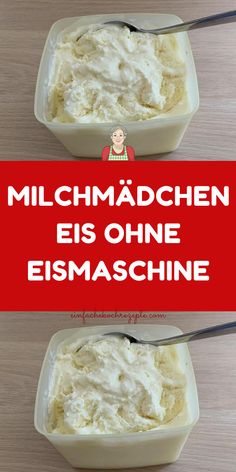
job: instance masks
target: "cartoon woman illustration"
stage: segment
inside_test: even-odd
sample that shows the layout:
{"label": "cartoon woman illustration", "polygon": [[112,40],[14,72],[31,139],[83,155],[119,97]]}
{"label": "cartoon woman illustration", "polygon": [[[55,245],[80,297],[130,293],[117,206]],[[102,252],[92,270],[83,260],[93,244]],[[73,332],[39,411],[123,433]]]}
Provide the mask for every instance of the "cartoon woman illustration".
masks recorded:
{"label": "cartoon woman illustration", "polygon": [[125,128],[118,125],[111,129],[110,135],[113,145],[105,146],[102,151],[102,161],[135,161],[135,153],[133,148],[130,146],[123,145],[127,135],[127,132]]}

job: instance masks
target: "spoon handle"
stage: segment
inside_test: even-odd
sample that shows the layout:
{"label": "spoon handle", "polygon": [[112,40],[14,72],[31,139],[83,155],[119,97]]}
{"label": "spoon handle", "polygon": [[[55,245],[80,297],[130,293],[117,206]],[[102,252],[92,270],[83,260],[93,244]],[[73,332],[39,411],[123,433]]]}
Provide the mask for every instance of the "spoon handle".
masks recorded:
{"label": "spoon handle", "polygon": [[176,336],[152,342],[148,341],[149,344],[157,345],[158,346],[174,344],[183,343],[201,339],[212,337],[229,334],[236,333],[236,321],[232,322],[218,325],[212,327],[206,328],[191,332]]}
{"label": "spoon handle", "polygon": [[187,30],[202,28],[210,26],[228,23],[236,21],[236,10],[232,10],[234,11],[230,11],[201,18],[179,24],[177,25],[161,28],[154,30],[149,30],[153,33],[157,32],[158,34],[175,33],[183,31],[189,31]]}

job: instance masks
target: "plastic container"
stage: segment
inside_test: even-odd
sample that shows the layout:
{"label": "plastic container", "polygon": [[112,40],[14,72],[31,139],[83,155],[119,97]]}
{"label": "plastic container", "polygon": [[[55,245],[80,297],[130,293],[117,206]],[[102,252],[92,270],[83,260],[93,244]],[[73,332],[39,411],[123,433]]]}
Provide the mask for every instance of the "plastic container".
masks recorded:
{"label": "plastic container", "polygon": [[151,324],[129,325],[112,325],[78,328],[80,329],[68,329],[57,332],[51,339],[43,363],[39,380],[35,406],[35,415],[34,422],[36,430],[47,438],[73,467],[101,469],[112,468],[123,468],[148,466],[173,462],[177,460],[191,430],[198,419],[199,415],[198,399],[195,379],[190,356],[187,345],[183,344],[177,346],[182,368],[185,373],[187,379],[186,396],[188,408],[187,422],[184,426],[174,425],[149,431],[132,433],[81,435],[77,434],[65,435],[50,433],[46,430],[49,386],[51,374],[58,345],[72,334],[76,338],[117,330],[122,331],[148,339],[155,339],[183,333],[177,328],[172,326]]}
{"label": "plastic container", "polygon": [[[58,34],[67,27],[73,30],[75,28],[74,23],[79,26],[102,22],[111,19],[123,19],[148,28],[155,28],[182,22],[180,18],[174,15],[150,13],[127,13],[125,14],[112,14],[67,18],[57,21],[50,30],[44,48],[39,69],[35,95],[35,103],[34,110],[37,120],[44,124],[64,145],[73,155],[87,158],[100,157],[103,147],[110,144],[110,133],[111,123],[90,124],[70,123],[53,123],[47,119],[47,111],[48,83],[53,51],[57,42]],[[128,122],[124,123],[128,133],[127,143],[135,149],[136,156],[143,156],[168,152],[175,150],[179,145],[187,127],[199,106],[199,97],[198,86],[194,62],[187,33],[183,32],[177,34],[186,64],[187,72],[187,91],[189,99],[188,111],[174,116],[166,116],[139,122]]]}

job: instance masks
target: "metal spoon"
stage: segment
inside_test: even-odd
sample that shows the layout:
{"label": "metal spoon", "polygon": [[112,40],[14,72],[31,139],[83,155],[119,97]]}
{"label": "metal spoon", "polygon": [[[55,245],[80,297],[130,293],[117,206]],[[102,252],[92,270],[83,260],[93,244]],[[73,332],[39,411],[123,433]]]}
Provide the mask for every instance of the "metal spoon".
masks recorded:
{"label": "metal spoon", "polygon": [[105,22],[104,24],[112,24],[122,26],[126,26],[133,32],[151,33],[156,35],[160,34],[164,34],[175,33],[183,31],[187,31],[191,29],[196,29],[211,26],[228,23],[236,21],[236,10],[226,12],[205,17],[198,19],[193,20],[175,25],[156,29],[143,29],[125,21],[119,20],[113,20]]}
{"label": "metal spoon", "polygon": [[214,326],[187,333],[180,335],[163,339],[155,340],[143,340],[135,337],[129,334],[120,332],[112,332],[104,333],[104,336],[118,336],[123,338],[127,338],[131,343],[152,344],[150,345],[161,346],[175,344],[183,343],[201,339],[217,336],[229,334],[236,333],[236,321],[228,323]]}

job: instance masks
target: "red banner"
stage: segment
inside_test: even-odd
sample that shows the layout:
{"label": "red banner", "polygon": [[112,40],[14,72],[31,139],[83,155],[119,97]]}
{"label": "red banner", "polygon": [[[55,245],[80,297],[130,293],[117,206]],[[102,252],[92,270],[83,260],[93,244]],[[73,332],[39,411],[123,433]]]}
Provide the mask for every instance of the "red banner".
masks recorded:
{"label": "red banner", "polygon": [[86,162],[1,162],[0,196],[1,234],[0,240],[1,262],[1,287],[0,310],[45,311],[122,310],[181,311],[202,310],[207,311],[236,310],[235,287],[235,264],[236,256],[234,231],[236,208],[236,163],[232,162],[204,162]]}

